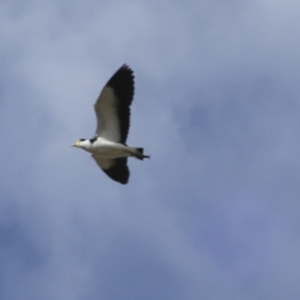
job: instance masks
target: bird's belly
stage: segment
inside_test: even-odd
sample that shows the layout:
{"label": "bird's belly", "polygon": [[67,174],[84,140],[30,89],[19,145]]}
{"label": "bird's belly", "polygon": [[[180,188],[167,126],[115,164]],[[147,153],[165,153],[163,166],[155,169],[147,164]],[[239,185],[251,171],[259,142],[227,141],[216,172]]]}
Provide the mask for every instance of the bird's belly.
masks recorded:
{"label": "bird's belly", "polygon": [[110,159],[129,156],[129,151],[128,153],[127,147],[121,144],[106,143],[102,143],[102,144],[95,145],[92,151],[92,153],[96,154],[104,158],[106,158]]}

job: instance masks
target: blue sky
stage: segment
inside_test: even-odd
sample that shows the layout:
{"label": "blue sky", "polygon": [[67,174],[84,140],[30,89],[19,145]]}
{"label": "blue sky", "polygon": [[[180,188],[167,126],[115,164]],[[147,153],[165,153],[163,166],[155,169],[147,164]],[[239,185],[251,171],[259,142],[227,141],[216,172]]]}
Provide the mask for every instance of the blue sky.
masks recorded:
{"label": "blue sky", "polygon": [[[125,1],[4,1],[0,2],[1,27],[0,86],[1,189],[0,208],[0,299],[87,299],[91,300],[164,299],[218,299],[223,300],[300,299],[300,201],[299,73],[300,63],[299,17],[300,3],[293,0],[261,1]],[[96,122],[92,105],[106,81],[124,63],[130,65],[136,75],[136,92],[133,104],[129,144],[144,147],[152,159],[143,162],[130,160],[131,177],[128,186],[123,186],[110,180],[86,153],[69,147],[79,138],[91,138],[95,132]]]}

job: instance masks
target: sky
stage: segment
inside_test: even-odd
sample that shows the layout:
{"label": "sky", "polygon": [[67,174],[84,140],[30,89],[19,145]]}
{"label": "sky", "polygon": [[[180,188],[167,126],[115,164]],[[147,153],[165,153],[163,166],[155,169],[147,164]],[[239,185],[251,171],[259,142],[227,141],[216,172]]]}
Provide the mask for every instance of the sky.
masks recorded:
{"label": "sky", "polygon": [[[300,121],[299,80],[300,58],[300,2],[295,0],[223,1],[216,0],[160,1],[89,1],[1,0],[0,5],[0,138],[1,142],[0,201],[0,299],[113,300],[152,299],[193,300],[204,299],[221,300],[300,299]],[[96,127],[93,104],[107,80],[125,62],[134,70],[136,87],[128,144],[144,148],[151,158],[142,162],[134,159],[129,160],[131,174],[129,185],[123,186],[109,179],[86,152],[69,147],[79,138],[92,138]]]}

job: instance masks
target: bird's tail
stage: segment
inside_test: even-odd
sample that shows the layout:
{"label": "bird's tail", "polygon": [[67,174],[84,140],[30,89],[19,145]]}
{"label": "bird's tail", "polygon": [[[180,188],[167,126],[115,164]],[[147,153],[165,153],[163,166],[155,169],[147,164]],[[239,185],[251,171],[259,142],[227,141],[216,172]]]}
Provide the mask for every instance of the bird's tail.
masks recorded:
{"label": "bird's tail", "polygon": [[143,160],[145,158],[150,158],[150,156],[146,155],[144,155],[144,149],[142,148],[132,148],[133,151],[132,152],[134,157],[136,157],[138,159]]}

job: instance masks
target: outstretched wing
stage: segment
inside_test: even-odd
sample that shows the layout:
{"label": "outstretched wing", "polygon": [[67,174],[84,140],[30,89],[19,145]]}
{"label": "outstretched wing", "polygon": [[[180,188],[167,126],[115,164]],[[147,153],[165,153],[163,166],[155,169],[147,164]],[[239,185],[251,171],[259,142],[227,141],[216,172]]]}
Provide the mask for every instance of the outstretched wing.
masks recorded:
{"label": "outstretched wing", "polygon": [[134,94],[134,77],[133,72],[127,65],[123,65],[109,80],[101,92],[95,104],[95,110],[97,118],[97,123],[96,136],[100,136],[109,140],[112,141],[125,144],[127,137],[130,124],[130,106],[132,102]]}
{"label": "outstretched wing", "polygon": [[112,179],[122,184],[126,184],[128,182],[129,176],[129,170],[127,164],[127,158],[107,159],[102,158],[94,154],[92,156],[95,160],[99,167]]}

